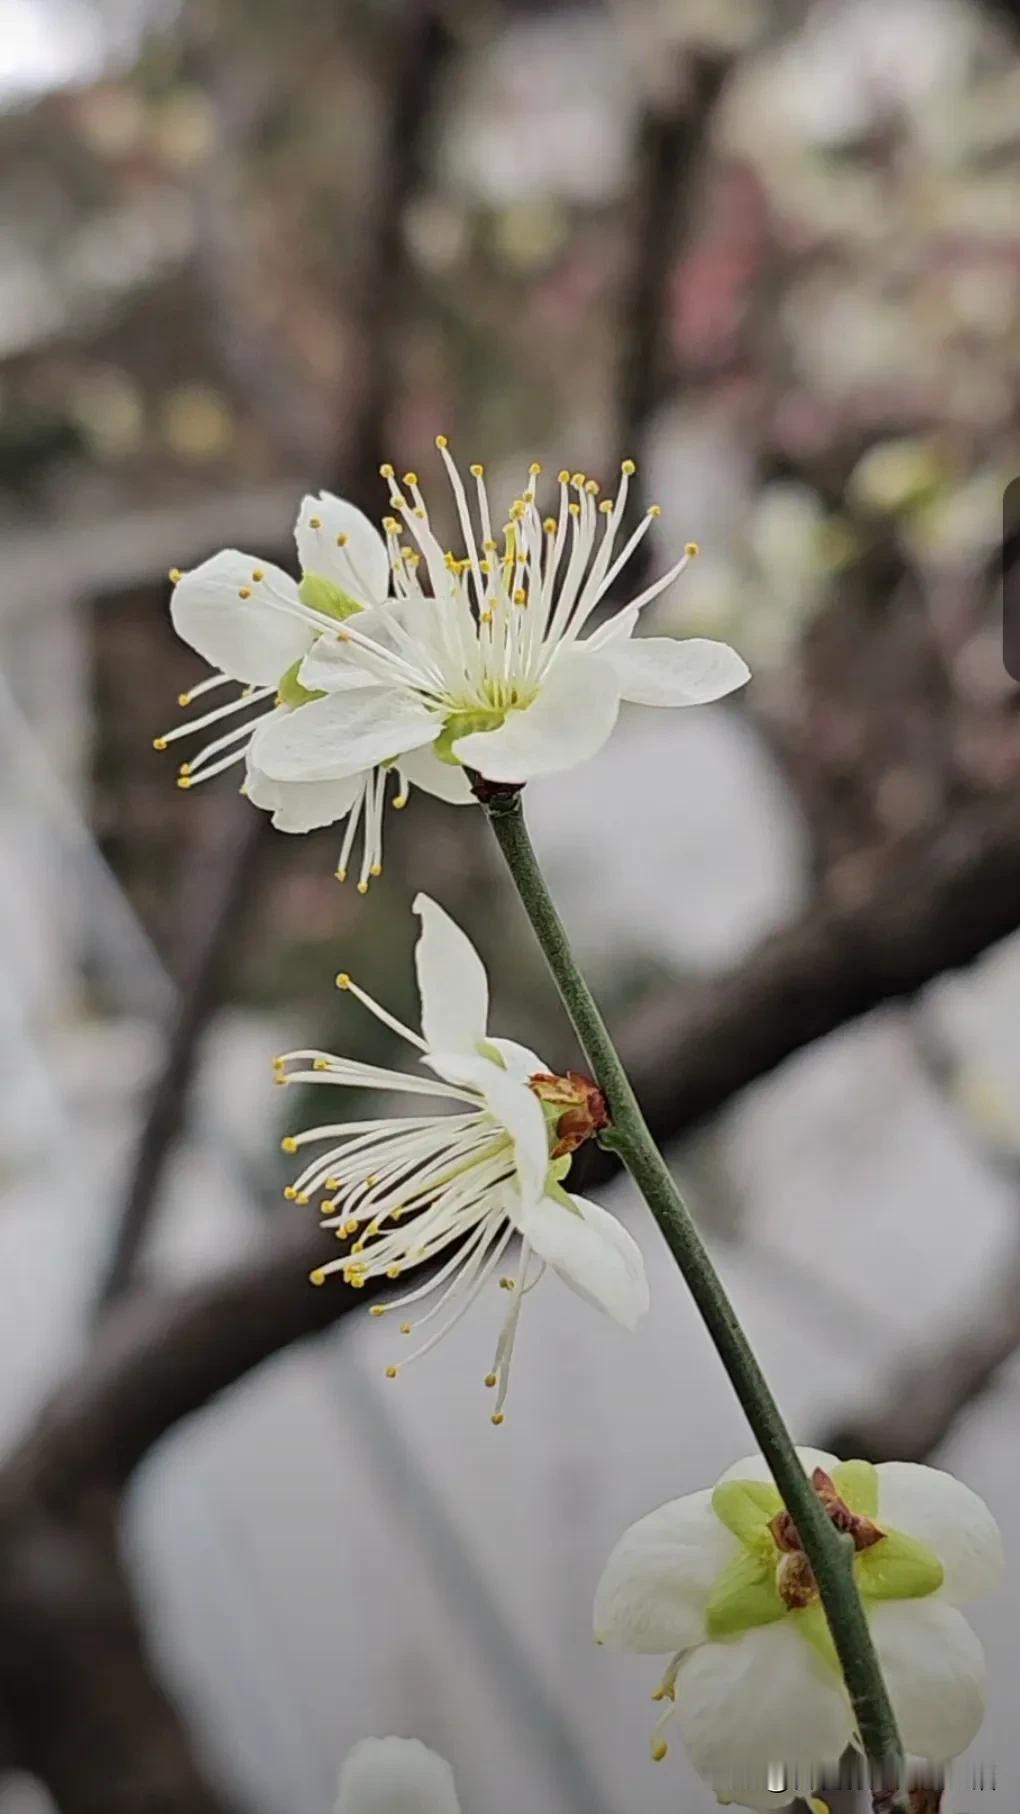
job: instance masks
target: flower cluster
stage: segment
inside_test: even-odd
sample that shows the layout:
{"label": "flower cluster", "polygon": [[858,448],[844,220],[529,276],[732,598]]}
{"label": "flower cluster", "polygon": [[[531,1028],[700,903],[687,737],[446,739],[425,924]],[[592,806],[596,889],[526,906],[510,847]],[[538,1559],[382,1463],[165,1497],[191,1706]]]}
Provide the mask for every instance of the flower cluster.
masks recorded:
{"label": "flower cluster", "polygon": [[[173,579],[173,625],[216,670],[180,697],[182,707],[229,688],[229,696],[156,739],[158,749],[200,732],[213,734],[178,771],[184,789],[244,763],[244,792],[289,833],[346,821],[336,875],[356,867],[361,893],[381,871],[384,805],[404,806],[414,786],[457,806],[572,767],[603,747],[625,701],[670,708],[720,700],[749,678],[744,661],[723,643],[636,635],[643,610],[677,579],[697,550],[691,543],[656,581],[618,605],[628,566],[659,512],[654,507],[630,529],[630,460],[610,498],[585,473],[560,472],[550,514],[542,514],[536,463],[500,522],[478,464],[466,484],[440,435],[459,547],[442,546],[416,475],[383,466],[391,510],[378,530],[358,508],[326,493],[303,500],[295,531],[301,577],[232,549]],[[509,1296],[489,1372],[493,1424],[502,1424],[522,1303],[549,1269],[581,1297],[630,1330],[649,1307],[642,1253],[617,1218],[566,1187],[575,1152],[610,1124],[600,1085],[575,1071],[558,1076],[529,1048],[490,1033],[487,973],[466,935],[431,898],[417,895],[420,1031],[405,1025],[342,972],[336,982],[412,1049],[415,1063],[396,1071],[306,1047],[276,1059],[277,1082],[395,1094],[405,1107],[289,1132],[282,1147],[304,1161],[284,1195],[317,1211],[340,1245],[310,1273],[315,1286],[337,1274],[352,1291],[370,1288],[372,1316],[396,1318],[402,1337],[421,1337],[386,1374],[428,1353],[495,1280]],[[806,1796],[831,1776],[847,1746],[866,1747],[868,1693],[847,1691],[815,1572],[818,1530],[807,1544],[760,1457],[734,1466],[714,1487],[661,1506],[623,1534],[595,1593],[595,1633],[601,1644],[666,1657],[652,1756],[667,1755],[666,1725],[675,1720],[694,1765],[722,1800],[764,1807]],[[982,1649],[958,1607],[998,1583],[1002,1562],[999,1533],[987,1506],[952,1476],[919,1465],[848,1462],[807,1449],[799,1455],[830,1523],[840,1532],[905,1749],[938,1770],[971,1742],[983,1714]],[[450,1766],[415,1740],[387,1738],[357,1745],[342,1769],[337,1814],[459,1814]],[[607,1054],[605,1031],[556,925],[545,950],[591,1052]],[[609,1046],[603,1076],[618,1117],[616,1144],[638,1175],[650,1143]],[[524,867],[535,930],[556,920],[530,859]],[[745,1405],[761,1388],[731,1362],[730,1372]],[[497,834],[504,843],[516,803],[503,798]],[[691,1267],[711,1272],[691,1225]],[[882,1700],[875,1665],[865,1657],[876,1704]],[[677,1199],[673,1236],[687,1214]]]}
{"label": "flower cluster", "polygon": [[516,783],[571,767],[593,755],[611,734],[623,699],[655,706],[686,706],[720,699],[748,680],[745,662],[726,645],[701,639],[635,638],[641,611],[675,581],[697,550],[692,543],[657,581],[601,621],[599,615],[658,513],[653,506],[620,547],[634,462],[624,461],[615,497],[599,501],[599,484],[581,473],[559,473],[555,514],[542,517],[535,492],[541,469],[535,463],[496,536],[482,466],[472,465],[474,509],[443,437],[437,439],[455,502],[463,552],[443,550],[415,473],[397,483],[391,465],[381,469],[392,490],[381,533],[355,506],[325,493],[303,500],[295,532],[302,579],[237,550],[224,551],[176,580],[171,611],[177,633],[218,670],[181,697],[184,704],[233,681],[239,694],[156,739],[157,748],[244,714],[180,768],[179,784],[189,788],[243,761],[247,796],[284,831],[300,832],[347,819],[336,875],[344,880],[360,828],[363,849],[358,886],[363,893],[381,871],[383,813],[390,773],[396,777],[395,807],[405,805],[412,784],[452,804],[471,803],[467,769],[493,782]]}

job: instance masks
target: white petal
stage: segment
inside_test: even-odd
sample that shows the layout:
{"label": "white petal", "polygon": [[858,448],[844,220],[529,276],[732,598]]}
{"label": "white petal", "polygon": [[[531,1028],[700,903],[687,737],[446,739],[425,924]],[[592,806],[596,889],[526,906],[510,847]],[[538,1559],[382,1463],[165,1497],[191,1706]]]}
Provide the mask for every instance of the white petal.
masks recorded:
{"label": "white petal", "polygon": [[518,1190],[507,1202],[507,1212],[520,1229],[527,1212],[543,1197],[549,1161],[546,1123],[538,1100],[524,1082],[515,1079],[495,1062],[483,1056],[473,1057],[456,1050],[445,1052],[430,1052],[422,1061],[448,1082],[479,1091],[490,1113],[513,1139]]}
{"label": "white petal", "polygon": [[421,1005],[421,1026],[426,1043],[431,1049],[477,1056],[486,1033],[489,999],[488,981],[485,969],[469,938],[440,906],[422,892],[413,901],[413,911],[419,915],[423,927],[414,952]]}
{"label": "white petal", "polygon": [[365,773],[340,780],[313,782],[281,782],[273,780],[259,768],[257,760],[259,736],[248,747],[246,766],[246,795],[253,805],[273,813],[272,823],[276,829],[293,833],[303,833],[338,821],[348,814],[368,779]]}
{"label": "white petal", "polygon": [[936,1595],[918,1600],[880,1602],[871,1608],[868,1621],[905,1750],[935,1763],[957,1756],[970,1744],[980,1727],[984,1712],[984,1660],[981,1644],[961,1613]]}
{"label": "white petal", "polygon": [[169,609],[176,633],[218,670],[247,684],[274,685],[310,648],[316,633],[314,627],[289,614],[285,607],[300,606],[296,582],[280,568],[237,550],[224,550],[185,574],[175,587]]}
{"label": "white petal", "polygon": [[[364,605],[386,598],[389,589],[390,567],[385,541],[381,533],[364,513],[355,506],[324,491],[318,497],[308,496],[303,499],[295,530],[295,538],[302,571],[327,578]],[[343,546],[338,543],[338,536],[347,538]],[[312,519],[318,519],[319,527],[312,527]]]}
{"label": "white petal", "polygon": [[368,672],[359,662],[353,644],[326,630],[316,640],[303,662],[298,674],[299,682],[309,691],[341,692],[379,687],[379,675]]}
{"label": "white petal", "polygon": [[477,804],[463,768],[440,761],[431,747],[424,747],[407,753],[399,763],[400,772],[414,786],[450,804],[461,805]]}
{"label": "white petal", "polygon": [[418,1740],[389,1737],[381,1739],[367,1738],[356,1744],[348,1755],[341,1770],[335,1814],[461,1814],[450,1765]]}
{"label": "white petal", "polygon": [[[386,683],[385,677],[381,680],[376,650],[401,654],[407,642],[399,633],[408,627],[407,618],[411,608],[402,600],[389,600],[382,604],[361,610],[345,621],[357,632],[356,636],[326,631],[310,652],[300,672],[299,679],[310,690],[343,691]],[[361,638],[369,640],[374,647],[371,651],[364,647]]]}
{"label": "white petal", "polygon": [[[743,1480],[772,1481],[771,1471],[761,1454],[754,1454],[734,1464],[720,1476],[718,1484],[734,1479]],[[808,1447],[798,1446],[796,1452],[806,1472],[810,1475],[815,1468],[821,1468],[831,1476],[833,1468],[839,1465],[837,1457],[827,1452]]]}
{"label": "white petal", "polygon": [[994,1590],[1001,1581],[1004,1565],[1001,1535],[990,1509],[974,1491],[949,1473],[915,1463],[893,1462],[879,1464],[876,1470],[879,1484],[878,1521],[922,1541],[937,1554],[946,1572],[939,1597],[959,1605]]}
{"label": "white petal", "polygon": [[620,690],[611,661],[574,645],[558,653],[535,701],[527,707],[512,711],[501,729],[461,737],[452,747],[461,762],[493,781],[519,782],[571,767],[593,756],[611,734],[618,714]]}
{"label": "white petal", "polygon": [[750,1630],[734,1640],[706,1643],[693,1650],[680,1666],[677,1678],[677,1720],[692,1763],[720,1794],[739,1802],[747,1796],[761,1797],[770,1786],[770,1768],[784,1767],[788,1778],[796,1776],[803,1790],[825,1767],[834,1768],[851,1737],[853,1723],[848,1700],[838,1676],[788,1620]]}
{"label": "white petal", "polygon": [[631,1653],[665,1655],[701,1643],[706,1638],[704,1616],[710,1592],[718,1575],[741,1551],[738,1542],[711,1510],[711,1493],[706,1490],[666,1503],[628,1528],[612,1551],[595,1594],[594,1635],[603,1644]]}
{"label": "white petal", "polygon": [[632,1331],[649,1307],[649,1290],[641,1251],[619,1219],[586,1198],[572,1196],[577,1215],[547,1196],[521,1218],[521,1230],[534,1249],[576,1293]]}
{"label": "white petal", "polygon": [[705,639],[677,640],[669,637],[636,639],[608,645],[622,698],[641,704],[663,707],[684,706],[715,701],[743,685],[750,679],[750,671],[740,656],[726,644]]}
{"label": "white petal", "polygon": [[305,782],[350,776],[432,740],[437,729],[432,715],[406,694],[379,687],[348,694],[335,694],[308,704],[267,726],[259,744],[259,765],[272,779]]}
{"label": "white petal", "polygon": [[508,1073],[516,1080],[526,1082],[537,1074],[548,1074],[548,1068],[540,1057],[529,1048],[514,1041],[488,1035],[486,1044],[496,1049],[504,1061]]}

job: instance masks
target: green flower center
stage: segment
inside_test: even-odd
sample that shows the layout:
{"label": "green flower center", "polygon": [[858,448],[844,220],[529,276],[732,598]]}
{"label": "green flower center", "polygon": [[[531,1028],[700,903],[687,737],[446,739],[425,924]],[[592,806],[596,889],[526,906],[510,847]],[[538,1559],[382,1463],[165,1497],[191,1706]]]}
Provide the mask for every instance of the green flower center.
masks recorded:
{"label": "green flower center", "polygon": [[[740,1542],[740,1552],[721,1572],[712,1586],[705,1619],[712,1639],[731,1639],[755,1627],[789,1618],[830,1664],[838,1666],[816,1583],[794,1522],[772,1483],[736,1479],[718,1485],[711,1502],[717,1517]],[[838,1464],[831,1476],[816,1468],[811,1482],[833,1525],[854,1543],[854,1575],[867,1612],[870,1602],[919,1598],[935,1592],[942,1583],[944,1570],[935,1553],[917,1540],[876,1522],[880,1485],[873,1465],[859,1460]]]}

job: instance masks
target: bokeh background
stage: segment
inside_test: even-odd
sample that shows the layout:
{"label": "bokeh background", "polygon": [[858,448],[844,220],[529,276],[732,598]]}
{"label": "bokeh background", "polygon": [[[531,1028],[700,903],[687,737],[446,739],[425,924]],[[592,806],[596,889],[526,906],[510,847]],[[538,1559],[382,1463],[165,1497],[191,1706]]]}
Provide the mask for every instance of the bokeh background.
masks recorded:
{"label": "bokeh background", "polygon": [[655,630],[724,636],[748,657],[755,680],[735,702],[682,715],[627,709],[612,745],[584,770],[528,787],[530,817],[554,890],[796,1434],[847,1453],[933,1459],[961,1473],[993,1503],[1014,1558],[1013,1583],[974,1618],[990,1652],[990,1717],[950,1791],[954,1810],[1017,1795],[1015,1703],[1020,1387],[1020,714],[1001,656],[1000,519],[1003,486],[1020,468],[1020,17],[976,0],[629,0],[568,6],[379,0],[3,0],[0,40],[0,771],[3,1070],[0,1092],[0,1809],[18,1814],[321,1814],[345,1749],[366,1732],[415,1732],[453,1760],[465,1809],[485,1814],[707,1814],[715,1803],[682,1760],[648,1761],[655,1665],[594,1650],[589,1605],[602,1561],[624,1525],[665,1498],[705,1485],[750,1444],[715,1356],[639,1202],[593,1153],[575,1175],[627,1219],[647,1254],[654,1308],[634,1338],[603,1325],[553,1280],[528,1306],[505,1428],[491,1429],[483,1385],[500,1304],[484,1302],[419,1369],[386,1382],[392,1340],[340,1286],[306,1286],[323,1237],[282,1195],[280,1137],[299,1110],[272,1090],[271,1056],[297,1042],[386,1056],[378,1026],[330,988],[338,964],[412,1015],[412,890],[427,888],[466,925],[492,968],[498,1025],[564,1068],[577,1057],[479,817],[419,797],[387,826],[387,872],[365,901],[332,880],[338,836],[282,837],[237,796],[235,772],[185,794],[151,744],[202,667],[169,631],[167,574],[229,544],[287,563],[300,494],[325,485],[382,512],[381,459],[419,470],[442,519],[437,430],[511,498],[531,458],[612,479],[622,455],[638,459],[642,503],[662,504],[647,572],[695,537],[702,557],[654,609]]}

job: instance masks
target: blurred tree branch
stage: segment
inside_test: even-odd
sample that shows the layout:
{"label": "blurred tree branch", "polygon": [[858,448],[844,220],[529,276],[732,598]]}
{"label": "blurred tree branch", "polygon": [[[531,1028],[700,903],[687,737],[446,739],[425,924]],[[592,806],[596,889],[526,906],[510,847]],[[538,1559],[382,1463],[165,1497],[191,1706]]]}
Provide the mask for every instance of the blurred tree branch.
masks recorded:
{"label": "blurred tree branch", "polygon": [[[400,317],[404,211],[419,179],[434,90],[450,43],[439,8],[412,0],[404,28],[396,34],[399,50],[391,68],[387,116],[379,157],[375,196],[366,215],[372,226],[362,275],[357,320],[357,347],[349,375],[349,402],[330,486],[365,509],[374,508],[394,371],[392,341]],[[181,922],[190,929],[182,957],[182,994],[160,1071],[154,1082],[122,1208],[97,1297],[99,1316],[127,1288],[159,1197],[164,1168],[180,1126],[188,1086],[205,1029],[221,1001],[226,970],[257,900],[257,872],[270,827],[270,816],[235,801],[225,833],[205,862],[193,856],[184,886],[194,899],[181,902]]]}

